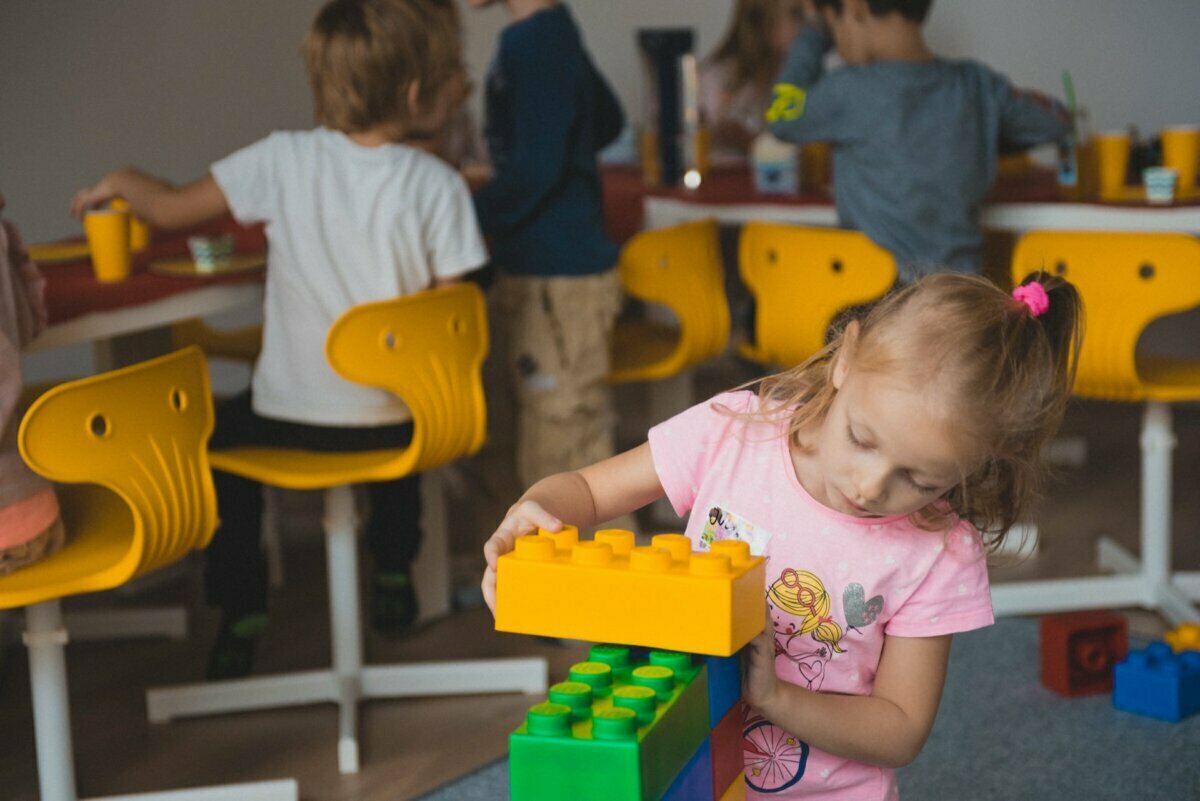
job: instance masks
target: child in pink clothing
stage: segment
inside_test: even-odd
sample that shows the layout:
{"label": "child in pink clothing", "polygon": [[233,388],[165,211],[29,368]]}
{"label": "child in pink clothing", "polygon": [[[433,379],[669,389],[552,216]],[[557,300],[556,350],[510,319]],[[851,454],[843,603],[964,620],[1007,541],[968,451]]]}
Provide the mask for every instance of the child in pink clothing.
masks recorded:
{"label": "child in pink clothing", "polygon": [[898,290],[839,332],[827,347],[804,364],[761,381],[756,392],[744,389],[720,395],[651,429],[647,444],[579,471],[552,476],[535,484],[511,510],[485,547],[484,598],[494,604],[496,559],[535,526],[556,531],[565,519],[584,528],[666,496],[680,515],[693,511],[685,531],[699,549],[729,536],[747,540],[753,553],[765,555],[769,624],[746,650],[743,696],[750,709],[743,740],[747,797],[886,801],[899,798],[894,769],[915,759],[932,727],[943,687],[952,634],[989,625],[993,621],[985,557],[1027,508],[1037,486],[1040,447],[1055,433],[1069,396],[1080,332],[1081,301],[1071,284],[1043,274],[1032,276],[1010,296],[978,276],[940,273]]}
{"label": "child in pink clothing", "polygon": [[[25,249],[15,225],[0,218],[0,575],[4,575],[38,560],[63,547],[64,532],[54,491],[48,482],[31,471],[24,463],[17,449],[16,436],[20,421],[20,403],[22,387],[21,351],[46,325],[46,312],[42,294],[44,282]],[[4,198],[0,194],[0,211],[5,206]]]}

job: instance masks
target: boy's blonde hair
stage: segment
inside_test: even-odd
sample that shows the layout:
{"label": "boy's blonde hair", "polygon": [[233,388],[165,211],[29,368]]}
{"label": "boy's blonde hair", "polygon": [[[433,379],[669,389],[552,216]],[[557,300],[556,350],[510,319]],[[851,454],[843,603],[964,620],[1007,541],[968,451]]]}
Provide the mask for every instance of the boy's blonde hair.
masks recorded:
{"label": "boy's blonde hair", "polygon": [[[902,376],[913,386],[943,391],[961,426],[959,432],[972,451],[985,457],[939,504],[932,504],[912,515],[912,523],[927,530],[943,530],[957,518],[967,519],[979,529],[990,548],[998,548],[1010,528],[1025,514],[1039,491],[1042,475],[1041,449],[1059,427],[1070,395],[1082,332],[1082,306],[1075,288],[1064,280],[1041,272],[1025,279],[1041,283],[1051,301],[1048,311],[1035,318],[1027,306],[982,277],[949,273],[932,275],[887,295],[864,315],[849,358],[854,370]],[[762,415],[776,417],[787,412],[789,442],[801,448],[800,433],[825,417],[836,393],[832,379],[833,368],[847,341],[844,326],[823,350],[795,368],[762,380],[759,387]]]}
{"label": "boy's blonde hair", "polygon": [[394,124],[404,130],[412,116],[407,97],[413,81],[419,81],[418,105],[430,105],[443,85],[461,70],[459,28],[456,6],[451,0],[332,0],[320,10],[305,39],[303,51],[315,103],[315,116],[318,124],[347,133],[361,132],[382,124]]}

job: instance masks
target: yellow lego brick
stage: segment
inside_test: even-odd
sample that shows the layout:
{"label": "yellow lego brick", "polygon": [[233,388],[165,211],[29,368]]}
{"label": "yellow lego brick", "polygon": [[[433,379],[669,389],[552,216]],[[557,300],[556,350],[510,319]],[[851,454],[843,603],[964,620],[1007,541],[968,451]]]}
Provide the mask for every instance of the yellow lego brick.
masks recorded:
{"label": "yellow lego brick", "polygon": [[1165,634],[1163,639],[1172,647],[1173,652],[1178,653],[1188,650],[1200,650],[1200,624],[1194,623],[1183,623]]}
{"label": "yellow lego brick", "polygon": [[592,541],[580,541],[575,527],[565,527],[563,532],[530,534],[517,539],[514,550],[499,559],[495,626],[498,631],[631,645],[717,656],[731,656],[762,630],[765,620],[764,559],[750,555],[748,543],[730,540],[715,542],[709,552],[692,551],[689,539],[676,533],[655,536],[650,546],[636,548],[632,531],[600,530]]}
{"label": "yellow lego brick", "polygon": [[720,801],[745,801],[746,793],[745,789],[746,785],[743,777],[740,774],[721,797]]}

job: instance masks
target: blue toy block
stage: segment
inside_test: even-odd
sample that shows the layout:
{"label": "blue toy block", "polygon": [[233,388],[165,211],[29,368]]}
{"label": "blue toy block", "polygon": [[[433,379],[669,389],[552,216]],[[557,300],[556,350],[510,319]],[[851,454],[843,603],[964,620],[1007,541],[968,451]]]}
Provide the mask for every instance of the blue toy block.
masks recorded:
{"label": "blue toy block", "polygon": [[709,740],[705,739],[687,764],[680,772],[660,801],[708,801],[716,798],[713,787],[711,751]]}
{"label": "blue toy block", "polygon": [[1200,651],[1187,651],[1175,654],[1167,643],[1153,643],[1143,650],[1130,652],[1126,659],[1115,666],[1114,675],[1113,706],[1118,709],[1175,723],[1200,710]]}
{"label": "blue toy block", "polygon": [[710,728],[716,728],[732,706],[741,696],[741,685],[740,652],[729,657],[706,657],[708,678],[709,718]]}

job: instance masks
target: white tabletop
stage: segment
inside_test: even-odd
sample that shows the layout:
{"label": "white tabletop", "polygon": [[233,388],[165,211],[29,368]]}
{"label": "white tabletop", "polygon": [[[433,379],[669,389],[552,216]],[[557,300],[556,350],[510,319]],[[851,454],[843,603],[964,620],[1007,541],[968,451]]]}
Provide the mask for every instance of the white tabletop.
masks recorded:
{"label": "white tabletop", "polygon": [[[981,219],[985,228],[1018,232],[1049,229],[1123,231],[1167,231],[1200,233],[1200,205],[1171,207],[1123,206],[1092,203],[1002,202],[986,206]],[[834,226],[838,223],[836,209],[830,204],[794,204],[754,202],[741,204],[709,203],[675,197],[647,196],[644,200],[645,227],[650,229],[666,227],[703,218],[714,218],[722,224],[741,224],[751,221],[775,222],[801,225]]]}

